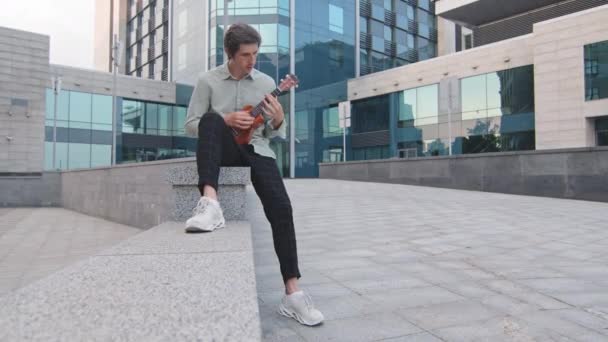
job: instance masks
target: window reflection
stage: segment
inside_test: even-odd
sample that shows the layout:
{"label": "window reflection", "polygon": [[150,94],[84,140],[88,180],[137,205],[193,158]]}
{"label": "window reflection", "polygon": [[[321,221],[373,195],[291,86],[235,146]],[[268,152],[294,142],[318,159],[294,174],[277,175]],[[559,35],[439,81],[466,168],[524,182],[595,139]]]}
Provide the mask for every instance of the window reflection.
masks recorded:
{"label": "window reflection", "polygon": [[587,101],[608,98],[608,41],[604,41],[602,42],[586,45],[584,49],[585,59],[585,97]]}
{"label": "window reflection", "polygon": [[[58,117],[66,120],[57,120],[57,140],[55,144],[56,152],[55,165],[53,165],[53,153],[54,99],[55,95],[51,89],[47,89],[46,93],[47,99],[45,127],[45,169],[70,169],[106,166],[111,165],[112,127],[112,96],[63,90],[58,96]],[[117,128],[122,135],[135,134],[144,135],[167,136],[168,140],[158,141],[159,144],[174,144],[176,150],[193,152],[195,148],[194,139],[185,137],[184,128],[187,107],[125,99],[119,101],[118,113],[120,120]],[[190,155],[190,152],[177,153],[162,154],[162,156]],[[121,144],[119,138],[116,143]]]}

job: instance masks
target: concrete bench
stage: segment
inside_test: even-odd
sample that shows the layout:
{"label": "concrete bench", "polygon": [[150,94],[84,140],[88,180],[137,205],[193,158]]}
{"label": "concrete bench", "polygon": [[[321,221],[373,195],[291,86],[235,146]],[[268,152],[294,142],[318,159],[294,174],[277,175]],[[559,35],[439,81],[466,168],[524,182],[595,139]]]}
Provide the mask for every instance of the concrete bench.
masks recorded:
{"label": "concrete bench", "polygon": [[[218,185],[218,197],[226,220],[244,220],[246,217],[246,187],[250,182],[250,167],[221,167]],[[172,214],[173,220],[182,222],[188,219],[192,214],[192,210],[196,205],[200,197],[200,192],[198,188],[198,174],[196,164],[187,164],[170,168],[167,175],[167,179],[173,188],[175,199],[175,204]]]}
{"label": "concrete bench", "polygon": [[184,234],[182,223],[168,222],[143,232],[111,248],[29,285],[0,297],[0,341],[114,341],[261,341],[261,333],[252,248],[250,225],[242,221],[230,221],[225,229],[206,234]]}
{"label": "concrete bench", "polygon": [[[170,160],[130,164],[99,168],[61,172],[61,179],[56,185],[60,187],[61,201],[64,208],[116,222],[145,229],[153,227],[167,221],[184,221],[189,218],[200,197],[197,186],[198,180],[195,157]],[[250,167],[230,167],[221,169],[219,180],[219,196],[226,220],[246,220],[245,194],[247,186],[250,182]]]}

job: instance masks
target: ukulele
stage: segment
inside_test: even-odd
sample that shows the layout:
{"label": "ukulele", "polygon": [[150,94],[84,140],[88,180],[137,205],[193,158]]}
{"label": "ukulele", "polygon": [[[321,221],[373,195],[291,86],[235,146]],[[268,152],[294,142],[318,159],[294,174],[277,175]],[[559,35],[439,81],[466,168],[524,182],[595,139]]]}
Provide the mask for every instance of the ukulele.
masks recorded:
{"label": "ukulele", "polygon": [[[248,144],[251,140],[254,131],[259,127],[265,123],[263,114],[263,110],[265,106],[265,102],[263,99],[258,105],[254,107],[250,105],[245,106],[242,110],[248,112],[254,119],[252,126],[248,129],[244,129],[232,128],[237,144],[244,145]],[[296,75],[291,74],[287,74],[284,79],[281,79],[281,83],[279,85],[270,95],[277,97],[284,92],[287,91],[293,87],[297,87],[299,81]]]}

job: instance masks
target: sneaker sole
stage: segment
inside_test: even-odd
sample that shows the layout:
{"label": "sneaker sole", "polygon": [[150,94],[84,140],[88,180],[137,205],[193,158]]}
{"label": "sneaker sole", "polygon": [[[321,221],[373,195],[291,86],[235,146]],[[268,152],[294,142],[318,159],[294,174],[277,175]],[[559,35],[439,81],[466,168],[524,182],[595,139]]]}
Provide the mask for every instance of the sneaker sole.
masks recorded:
{"label": "sneaker sole", "polygon": [[289,318],[292,318],[299,322],[300,324],[310,326],[315,326],[320,324],[324,321],[320,321],[311,323],[307,322],[295,312],[291,312],[285,308],[283,304],[280,304],[278,312],[282,315]]}
{"label": "sneaker sole", "polygon": [[189,233],[206,232],[211,232],[217,229],[225,228],[225,223],[224,219],[208,229],[204,229],[197,227],[192,226],[190,227],[186,227],[185,232]]}

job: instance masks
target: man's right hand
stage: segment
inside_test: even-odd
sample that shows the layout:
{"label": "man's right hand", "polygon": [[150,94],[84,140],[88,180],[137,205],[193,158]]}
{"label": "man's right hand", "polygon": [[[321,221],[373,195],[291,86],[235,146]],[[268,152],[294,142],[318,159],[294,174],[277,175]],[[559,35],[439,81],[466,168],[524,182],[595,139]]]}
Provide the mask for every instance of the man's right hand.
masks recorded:
{"label": "man's right hand", "polygon": [[227,125],[230,127],[236,128],[244,130],[249,129],[253,125],[254,119],[249,112],[243,111],[234,112],[224,115],[224,119]]}

